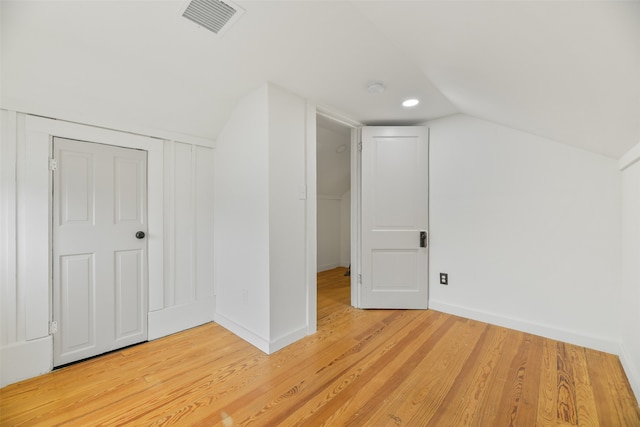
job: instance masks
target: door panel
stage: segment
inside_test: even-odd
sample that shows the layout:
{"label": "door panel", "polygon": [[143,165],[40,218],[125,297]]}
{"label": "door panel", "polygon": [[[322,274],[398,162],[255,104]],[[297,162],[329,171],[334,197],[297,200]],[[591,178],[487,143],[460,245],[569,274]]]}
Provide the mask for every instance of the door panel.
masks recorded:
{"label": "door panel", "polygon": [[138,224],[143,224],[142,213],[143,215],[141,194],[143,190],[140,186],[146,182],[141,177],[143,166],[141,160],[120,158],[115,158],[115,201],[116,223],[131,222]]}
{"label": "door panel", "polygon": [[60,314],[61,323],[69,326],[60,335],[63,342],[62,351],[68,354],[84,350],[95,348],[94,320],[95,302],[94,271],[93,254],[78,254],[60,257],[61,273],[60,294],[63,310]]}
{"label": "door panel", "polygon": [[116,263],[116,281],[115,285],[116,297],[116,339],[121,339],[132,335],[141,333],[142,323],[140,308],[142,296],[141,292],[143,286],[142,281],[143,277],[142,270],[142,251],[138,250],[131,251],[117,251],[115,255]]}
{"label": "door panel", "polygon": [[374,180],[372,188],[374,223],[375,229],[397,229],[416,228],[418,223],[415,194],[418,189],[418,183],[414,181],[418,174],[416,162],[419,152],[419,141],[415,138],[381,137],[374,137],[368,147],[372,151],[371,159],[375,162],[369,172]]}
{"label": "door panel", "polygon": [[58,325],[58,331],[54,335],[54,365],[61,365],[146,340],[147,328],[147,239],[138,239],[135,235],[138,230],[146,233],[146,152],[100,144],[54,138],[53,149],[58,165],[53,177],[54,226],[53,231],[53,319]]}
{"label": "door panel", "polygon": [[427,276],[428,254],[427,249],[420,247],[420,231],[427,231],[428,219],[428,143],[426,127],[365,127],[362,131],[362,239],[362,282],[360,296],[360,307],[365,308],[427,308]]}
{"label": "door panel", "polygon": [[[372,250],[372,283],[371,287],[374,292],[387,291],[418,291],[417,285],[418,279],[416,273],[419,261],[417,251],[403,250]],[[384,265],[391,262],[396,268],[391,269]]]}
{"label": "door panel", "polygon": [[94,217],[94,196],[93,192],[94,188],[92,180],[93,178],[93,155],[86,153],[76,153],[64,150],[61,150],[59,154],[59,161],[69,166],[65,170],[60,173],[60,184],[61,196],[64,200],[60,204],[61,213],[59,217],[61,226],[72,223],[77,224],[92,224]]}

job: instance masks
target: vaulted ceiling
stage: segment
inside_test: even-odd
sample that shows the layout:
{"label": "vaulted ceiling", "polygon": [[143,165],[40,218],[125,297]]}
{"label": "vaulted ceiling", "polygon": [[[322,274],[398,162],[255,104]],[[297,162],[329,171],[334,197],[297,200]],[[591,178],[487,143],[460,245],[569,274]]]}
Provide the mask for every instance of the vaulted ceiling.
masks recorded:
{"label": "vaulted ceiling", "polygon": [[[247,11],[222,38],[181,17],[185,1],[46,1],[1,1],[1,107],[88,123],[129,125],[215,139],[238,100],[265,81],[273,82],[335,112],[366,124],[411,124],[460,112],[615,158],[640,141],[640,1],[272,1],[235,1]],[[374,80],[385,83],[385,93],[369,94],[365,86]],[[421,104],[411,109],[401,108],[400,101],[409,96],[421,98]]]}

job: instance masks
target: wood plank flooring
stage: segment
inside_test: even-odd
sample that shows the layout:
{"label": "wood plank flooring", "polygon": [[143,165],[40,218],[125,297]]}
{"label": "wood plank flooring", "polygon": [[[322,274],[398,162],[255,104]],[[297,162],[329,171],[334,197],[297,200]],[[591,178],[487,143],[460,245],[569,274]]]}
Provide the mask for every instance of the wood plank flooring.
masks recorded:
{"label": "wood plank flooring", "polygon": [[0,390],[0,426],[36,425],[107,426],[131,425],[232,426],[590,426],[640,427],[640,412],[617,356],[433,311],[389,310],[356,310],[349,306],[349,286],[341,268],[318,275],[318,332],[268,357],[214,323],[82,362]]}

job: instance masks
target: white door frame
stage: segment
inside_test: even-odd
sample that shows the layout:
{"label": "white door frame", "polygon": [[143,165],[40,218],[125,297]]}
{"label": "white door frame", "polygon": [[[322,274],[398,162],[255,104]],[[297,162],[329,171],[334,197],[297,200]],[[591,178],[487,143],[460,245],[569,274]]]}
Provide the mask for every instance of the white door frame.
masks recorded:
{"label": "white door frame", "polygon": [[[316,106],[313,116],[313,124],[317,114],[351,129],[350,153],[351,157],[351,242],[351,305],[358,308],[360,304],[360,298],[357,280],[360,269],[360,214],[361,210],[360,187],[360,170],[361,166],[359,153],[360,131],[363,125],[356,121],[335,112],[328,108]],[[317,224],[315,220],[317,213],[316,194],[315,189],[317,174],[315,163],[316,159],[316,149],[315,126],[313,126],[313,143],[308,146],[307,184],[309,188],[313,187],[314,191],[309,191],[308,198],[308,213],[314,219],[307,221],[308,250],[309,258],[308,262],[309,276],[309,294],[314,296],[308,299],[309,305],[309,324],[316,322],[316,303],[317,285],[316,281],[317,269],[316,261],[317,229]]]}
{"label": "white door frame", "polygon": [[[148,152],[148,250],[149,308],[163,303],[163,143],[158,139],[74,123],[32,116],[26,116],[23,150],[18,155],[18,165],[21,172],[18,177],[18,185],[22,188],[21,195],[28,190],[32,197],[22,197],[18,202],[19,251],[18,256],[19,287],[25,291],[25,307],[21,308],[26,312],[25,339],[30,340],[49,336],[49,324],[52,319],[52,243],[51,239],[52,209],[52,185],[51,174],[47,169],[47,160],[52,154],[52,140],[53,136],[144,150]],[[53,347],[48,358],[53,361]],[[47,195],[44,197],[33,197],[39,194]]]}
{"label": "white door frame", "polygon": [[360,289],[361,277],[361,230],[362,222],[361,175],[362,166],[361,155],[362,127],[352,128],[351,135],[351,220],[351,225],[350,229],[351,233],[351,274],[350,278],[351,292],[351,306],[358,308],[362,307]]}

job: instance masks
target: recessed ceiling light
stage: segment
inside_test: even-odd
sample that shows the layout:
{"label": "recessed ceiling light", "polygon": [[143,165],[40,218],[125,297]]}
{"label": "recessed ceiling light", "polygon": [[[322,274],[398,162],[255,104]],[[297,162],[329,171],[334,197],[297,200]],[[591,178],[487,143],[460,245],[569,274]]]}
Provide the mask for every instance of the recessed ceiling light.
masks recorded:
{"label": "recessed ceiling light", "polygon": [[413,107],[419,104],[420,101],[418,99],[412,98],[414,99],[408,99],[402,102],[402,106],[407,107]]}
{"label": "recessed ceiling light", "polygon": [[380,82],[372,82],[367,85],[367,91],[372,94],[384,92],[385,88],[384,84]]}

